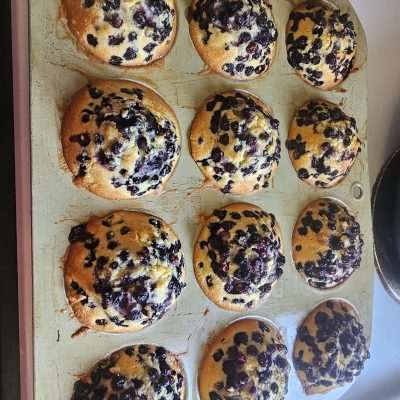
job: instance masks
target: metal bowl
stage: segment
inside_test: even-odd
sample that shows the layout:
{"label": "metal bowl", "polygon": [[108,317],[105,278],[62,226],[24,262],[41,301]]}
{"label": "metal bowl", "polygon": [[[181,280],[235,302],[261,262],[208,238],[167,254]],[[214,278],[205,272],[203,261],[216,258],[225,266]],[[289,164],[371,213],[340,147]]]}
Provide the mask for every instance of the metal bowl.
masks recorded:
{"label": "metal bowl", "polygon": [[377,270],[384,285],[389,294],[398,302],[400,302],[400,147],[389,158],[381,170],[373,188],[372,199],[373,226],[374,242],[374,253]]}

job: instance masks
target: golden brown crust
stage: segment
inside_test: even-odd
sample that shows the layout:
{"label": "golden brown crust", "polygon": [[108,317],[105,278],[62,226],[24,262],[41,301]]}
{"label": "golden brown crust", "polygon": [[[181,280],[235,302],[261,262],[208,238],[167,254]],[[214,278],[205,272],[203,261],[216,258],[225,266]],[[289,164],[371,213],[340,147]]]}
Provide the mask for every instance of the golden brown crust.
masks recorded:
{"label": "golden brown crust", "polygon": [[[83,187],[97,195],[109,199],[129,199],[160,191],[176,166],[180,153],[180,133],[178,121],[172,108],[157,94],[148,88],[135,82],[123,80],[94,80],[74,95],[63,117],[61,137],[64,157],[69,168],[74,176],[74,183],[78,186]],[[156,161],[159,157],[161,162]]]}
{"label": "golden brown crust", "polygon": [[92,216],[86,224],[74,227],[69,236],[70,245],[67,252],[64,270],[64,279],[66,294],[75,316],[83,325],[98,331],[109,332],[133,332],[144,328],[162,317],[176,300],[185,284],[183,255],[180,242],[171,227],[158,218],[140,212],[118,211],[101,218]]}
{"label": "golden brown crust", "polygon": [[328,289],[336,287],[344,282],[360,267],[363,244],[359,224],[352,213],[341,203],[329,198],[317,200],[308,205],[300,214],[293,231],[292,242],[292,250],[293,258],[296,268],[310,286],[320,289]]}
{"label": "golden brown crust", "polygon": [[82,50],[103,62],[117,66],[130,67],[145,66],[165,56],[173,46],[177,30],[177,15],[174,0],[163,0],[157,4],[142,0],[123,0],[119,1],[111,0],[104,2],[100,0],[62,0],[63,12],[67,21],[68,28]]}
{"label": "golden brown crust", "polygon": [[281,276],[283,272],[282,267],[285,261],[280,229],[273,215],[267,213],[258,207],[247,203],[235,203],[217,210],[208,218],[199,234],[194,249],[194,270],[197,281],[206,296],[218,306],[231,311],[246,311],[257,306],[261,302],[266,300],[276,282]]}
{"label": "golden brown crust", "polygon": [[335,104],[322,100],[313,100],[302,106],[296,113],[291,124],[286,145],[289,151],[290,158],[299,178],[309,185],[320,188],[330,188],[340,183],[349,173],[358,155],[361,151],[362,144],[359,138],[355,119],[347,115]]}
{"label": "golden brown crust", "polygon": [[[210,22],[204,11],[205,8],[209,9],[204,0],[194,0],[192,4],[192,13],[189,25],[189,30],[192,41],[201,58],[213,71],[227,78],[238,80],[250,80],[260,77],[268,71],[274,59],[276,51],[277,31],[270,4],[266,0],[262,0],[259,4],[243,1],[238,9],[227,11],[234,3],[225,1],[213,4],[213,11],[215,15],[215,23]],[[224,22],[218,18],[229,18]],[[208,25],[205,30],[203,25]],[[246,16],[252,15],[252,18]]]}
{"label": "golden brown crust", "polygon": [[273,118],[269,107],[256,97],[244,91],[235,90],[214,95],[205,101],[196,115],[192,123],[190,135],[190,144],[192,156],[208,182],[224,193],[241,194],[246,194],[257,191],[269,186],[272,177],[278,165],[280,157],[279,121]]}
{"label": "golden brown crust", "polygon": [[238,396],[242,400],[251,400],[260,398],[262,392],[268,390],[271,400],[282,400],[287,392],[288,373],[290,368],[287,359],[287,349],[279,330],[272,324],[262,320],[252,319],[241,319],[229,325],[216,335],[207,345],[199,371],[198,378],[199,395],[201,400],[211,400],[225,398],[224,395]]}
{"label": "golden brown crust", "polygon": [[183,368],[178,357],[162,347],[143,344],[125,347],[112,353],[98,362],[75,383],[71,400],[86,398],[93,394],[93,398],[98,398],[101,393],[103,399],[119,398],[144,398],[158,400],[171,400],[184,399],[186,391]]}
{"label": "golden brown crust", "polygon": [[342,14],[339,9],[335,9],[321,1],[305,1],[293,10],[289,17],[286,40],[288,60],[297,73],[306,83],[324,90],[331,90],[341,83],[349,74],[352,68],[357,46],[355,27],[348,14]]}
{"label": "golden brown crust", "polygon": [[298,330],[294,348],[294,364],[298,376],[307,395],[320,394],[328,392],[353,381],[353,379],[361,373],[365,362],[369,357],[369,352],[363,332],[363,327],[359,321],[358,313],[351,304],[346,301],[338,299],[331,299],[319,305],[307,316]]}

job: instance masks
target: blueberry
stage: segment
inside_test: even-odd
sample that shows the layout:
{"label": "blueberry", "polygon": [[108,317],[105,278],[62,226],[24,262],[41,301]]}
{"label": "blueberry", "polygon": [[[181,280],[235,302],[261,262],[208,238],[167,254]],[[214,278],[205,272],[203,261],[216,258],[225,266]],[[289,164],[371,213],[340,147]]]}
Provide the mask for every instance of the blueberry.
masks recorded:
{"label": "blueberry", "polygon": [[87,37],[87,41],[91,46],[96,47],[98,45],[98,41],[96,37],[92,34],[88,34]]}

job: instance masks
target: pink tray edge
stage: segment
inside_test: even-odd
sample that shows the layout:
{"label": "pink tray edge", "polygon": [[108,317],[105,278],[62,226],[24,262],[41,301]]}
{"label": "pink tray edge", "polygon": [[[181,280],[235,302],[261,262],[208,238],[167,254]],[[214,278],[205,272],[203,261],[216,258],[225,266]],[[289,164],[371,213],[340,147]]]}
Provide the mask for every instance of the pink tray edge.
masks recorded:
{"label": "pink tray edge", "polygon": [[20,359],[21,400],[33,400],[34,396],[33,327],[33,301],[32,278],[32,257],[31,184],[30,119],[30,73],[29,50],[29,0],[17,0],[12,2],[12,29],[14,112],[15,160],[16,206],[17,213],[16,220],[17,225],[18,279]]}

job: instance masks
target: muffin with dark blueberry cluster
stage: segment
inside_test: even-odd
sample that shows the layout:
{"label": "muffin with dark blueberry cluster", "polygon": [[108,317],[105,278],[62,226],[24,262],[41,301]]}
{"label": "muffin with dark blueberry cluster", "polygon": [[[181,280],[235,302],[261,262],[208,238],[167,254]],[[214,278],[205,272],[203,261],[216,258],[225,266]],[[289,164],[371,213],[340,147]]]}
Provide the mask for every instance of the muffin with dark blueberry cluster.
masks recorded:
{"label": "muffin with dark blueberry cluster", "polygon": [[325,302],[316,307],[306,318],[298,330],[294,348],[294,366],[305,391],[308,395],[325,393],[350,383],[360,374],[364,367],[364,363],[370,356],[367,343],[357,311],[345,300],[333,299]]}
{"label": "muffin with dark blueberry cluster", "polygon": [[327,289],[335,287],[346,281],[360,266],[363,244],[359,224],[355,218],[344,205],[332,199],[319,199],[308,205],[300,215],[295,226],[292,239],[292,251],[296,268],[302,275],[310,286],[320,289]]}
{"label": "muffin with dark blueberry cluster", "polygon": [[71,231],[69,237],[70,245],[66,255],[64,271],[64,279],[66,294],[76,318],[85,326],[94,330],[105,332],[131,332],[140,330],[160,319],[176,301],[185,285],[184,270],[184,261],[180,242],[171,228],[161,220],[150,215],[138,212],[118,211],[104,217],[93,217],[85,224],[75,226]]}
{"label": "muffin with dark blueberry cluster", "polygon": [[74,177],[74,183],[102,197],[110,199],[131,199],[151,193],[160,193],[166,181],[174,170],[181,151],[179,125],[173,110],[153,91],[135,82],[118,80],[95,80],[75,94],[64,116],[62,126],[62,146],[65,160]]}
{"label": "muffin with dark blueberry cluster", "polygon": [[286,40],[288,61],[300,77],[309,84],[324,90],[330,90],[341,83],[349,74],[352,69],[357,47],[355,26],[349,15],[341,12],[338,8],[334,8],[323,1],[307,1],[297,7],[291,12],[288,23]]}
{"label": "muffin with dark blueberry cluster", "polygon": [[362,143],[358,135],[356,120],[352,117],[347,115],[336,105],[326,101],[319,100],[307,103],[298,110],[292,122],[286,143],[290,158],[299,178],[308,184],[320,188],[329,188],[338,184],[350,171],[356,159],[362,148]]}
{"label": "muffin with dark blueberry cluster", "polygon": [[213,71],[231,79],[242,80],[254,79],[267,72],[274,58],[278,34],[272,13],[272,7],[267,0],[221,0],[217,1],[211,0],[193,0],[190,27],[190,35],[197,50],[204,61]]}
{"label": "muffin with dark blueberry cluster", "polygon": [[283,400],[288,390],[288,378],[290,367],[287,358],[287,348],[279,331],[274,325],[257,319],[243,319],[233,323],[221,331],[207,346],[202,363],[199,370],[198,381],[200,400],[245,399],[243,400],[258,399]]}
{"label": "muffin with dark blueberry cluster", "polygon": [[174,0],[62,0],[63,8],[69,29],[83,50],[102,61],[112,65],[130,67],[146,65],[165,56],[172,47],[176,33],[177,25],[177,18]]}
{"label": "muffin with dark blueberry cluster", "polygon": [[75,382],[71,400],[96,399],[121,400],[184,400],[186,391],[183,368],[177,356],[162,347],[141,344],[123,348],[114,352],[110,355],[96,363],[89,371],[80,376],[79,380]]}
{"label": "muffin with dark blueberry cluster", "polygon": [[278,279],[282,276],[285,260],[280,229],[273,214],[268,213],[256,206],[244,203],[236,203],[214,211],[202,228],[194,248],[194,269],[197,281],[201,288],[208,298],[221,308],[236,311],[244,311],[253,308],[266,299]]}
{"label": "muffin with dark blueberry cluster", "polygon": [[206,101],[199,110],[192,124],[190,138],[192,156],[208,182],[224,193],[245,194],[257,191],[269,186],[271,178],[279,163],[281,150],[278,127],[280,122],[272,116],[267,106],[257,98],[245,92],[239,91],[228,91],[214,96]]}

